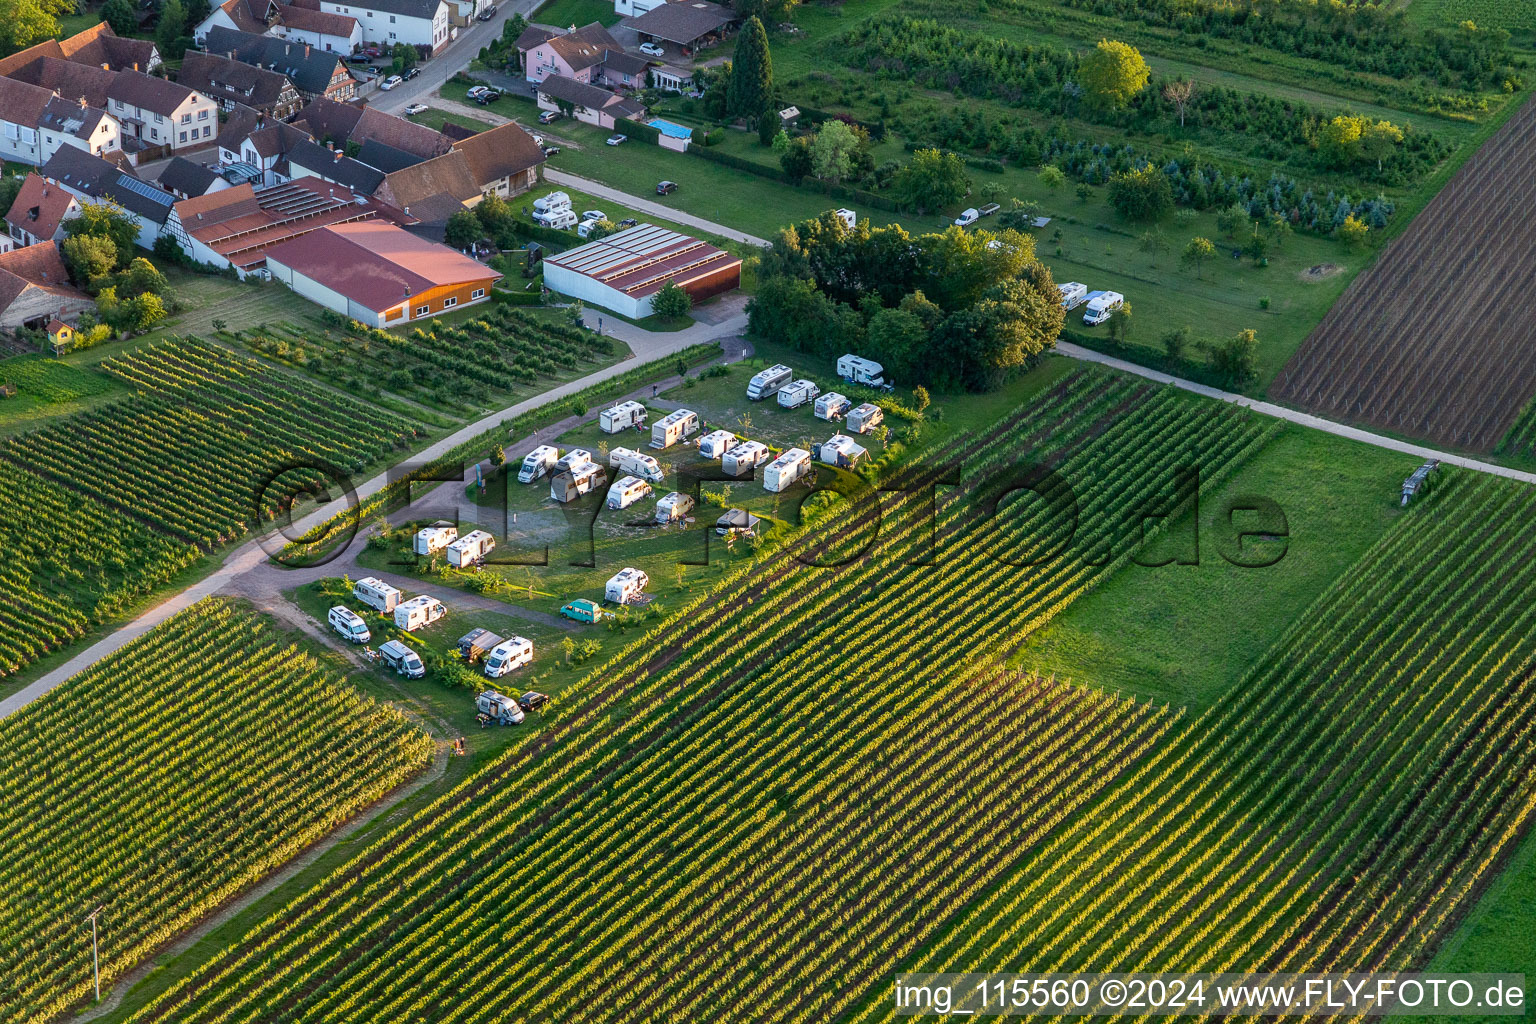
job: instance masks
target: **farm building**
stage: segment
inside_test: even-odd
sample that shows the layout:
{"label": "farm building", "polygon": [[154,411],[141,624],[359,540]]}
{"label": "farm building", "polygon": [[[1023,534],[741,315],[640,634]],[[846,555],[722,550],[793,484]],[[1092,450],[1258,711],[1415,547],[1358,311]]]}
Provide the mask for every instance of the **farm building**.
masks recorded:
{"label": "farm building", "polygon": [[499,273],[445,246],[418,237],[392,224],[372,220],[332,225],[266,250],[266,265],[273,278],[323,306],[376,327],[395,325],[486,300]]}
{"label": "farm building", "polygon": [[0,254],[0,328],[10,329],[27,324],[45,325],[54,317],[87,309],[93,305],[91,297],[71,285],[56,242],[50,240]]}
{"label": "farm building", "polygon": [[689,293],[695,303],[739,287],[742,260],[721,249],[671,230],[643,224],[544,259],[544,281],[551,290],[638,320],[650,315],[652,297],[669,279]]}

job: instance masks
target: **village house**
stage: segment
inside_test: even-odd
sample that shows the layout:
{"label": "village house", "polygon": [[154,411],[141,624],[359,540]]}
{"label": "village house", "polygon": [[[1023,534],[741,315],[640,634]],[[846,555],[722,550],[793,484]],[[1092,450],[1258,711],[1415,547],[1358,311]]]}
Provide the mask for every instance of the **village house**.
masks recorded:
{"label": "village house", "polygon": [[285,75],[306,102],[321,98],[344,102],[356,97],[357,83],[338,54],[299,41],[217,27],[209,31],[205,45],[206,51]]}
{"label": "village house", "polygon": [[302,105],[303,100],[296,88],[285,75],[216,54],[187,51],[177,77],[180,83],[214,99],[226,113],[239,103],[279,120],[292,116]]}
{"label": "village house", "polygon": [[213,143],[218,123],[217,105],[212,99],[185,86],[138,72],[120,72],[108,90],[107,110],[121,123],[125,135],[138,139],[142,144],[175,152]]}
{"label": "village house", "polygon": [[5,215],[9,248],[21,248],[47,241],[61,240],[64,236],[63,221],[79,215],[80,207],[78,198],[55,183],[34,172],[28,175],[10,209]]}

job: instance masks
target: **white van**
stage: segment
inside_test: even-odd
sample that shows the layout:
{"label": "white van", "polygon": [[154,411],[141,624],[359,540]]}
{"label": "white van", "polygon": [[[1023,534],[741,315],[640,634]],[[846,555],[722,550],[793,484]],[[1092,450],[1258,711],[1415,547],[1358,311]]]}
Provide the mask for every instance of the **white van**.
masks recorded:
{"label": "white van", "polygon": [[413,539],[413,550],[417,555],[430,556],[443,549],[457,538],[458,534],[457,528],[445,522],[439,522],[418,530]]}
{"label": "white van", "polygon": [[650,484],[633,476],[624,476],[615,482],[609,490],[607,498],[607,507],[612,510],[625,509],[653,493],[653,489]]}
{"label": "white van", "polygon": [[695,501],[691,496],[675,491],[667,494],[657,502],[656,511],[656,522],[666,524],[683,520],[694,509]]}
{"label": "white van", "polygon": [[953,222],[954,225],[960,227],[967,227],[977,222],[981,216],[980,212],[975,208],[966,208]]}
{"label": "white van", "polygon": [[845,354],[837,359],[836,368],[838,376],[846,382],[879,388],[884,386],[883,366],[877,362],[852,354]]}
{"label": "white van", "polygon": [[329,610],[328,621],[337,633],[350,642],[359,644],[368,643],[371,639],[371,630],[360,616],[344,606],[334,606]]}
{"label": "white van", "polygon": [[612,434],[644,425],[647,418],[647,409],[638,401],[630,400],[600,411],[599,426],[602,432]]}
{"label": "white van", "polygon": [[760,400],[775,394],[781,387],[793,380],[793,371],[788,365],[776,364],[766,369],[760,371],[750,379],[747,388],[747,396],[749,400]]}
{"label": "white van", "polygon": [[864,434],[883,424],[883,409],[872,403],[863,403],[848,413],[846,420],[847,429],[855,433]]}
{"label": "white van", "polygon": [[699,420],[697,414],[688,409],[677,409],[653,425],[650,447],[663,450],[688,438],[699,430]]}
{"label": "white van", "polygon": [[1112,291],[1094,292],[1088,297],[1087,306],[1083,319],[1086,325],[1095,326],[1103,323],[1110,319],[1113,312],[1123,307],[1124,299],[1122,294]]}
{"label": "white van", "polygon": [[408,678],[422,678],[425,673],[424,665],[418,654],[398,640],[389,640],[380,646],[379,651],[385,663],[399,674]]}
{"label": "white van", "polygon": [[722,468],[727,474],[736,477],[752,474],[757,467],[770,460],[770,451],[767,445],[757,441],[747,441],[734,446],[722,456]]}
{"label": "white van", "polygon": [[737,443],[737,438],[732,432],[721,429],[713,431],[701,437],[697,443],[697,449],[701,458],[716,459],[721,457]]}
{"label": "white van", "polygon": [[532,208],[535,215],[557,210],[569,210],[571,206],[571,200],[568,194],[560,190],[535,199],[532,204]]}
{"label": "white van", "polygon": [[485,691],[476,697],[476,709],[478,714],[484,716],[486,721],[493,722],[504,725],[519,724],[524,721],[524,713],[517,700],[494,691]]}
{"label": "white van", "polygon": [[391,613],[400,602],[403,596],[400,590],[375,577],[365,577],[354,584],[353,592],[357,599],[382,613]]}
{"label": "white van", "polygon": [[574,447],[556,462],[556,471],[563,472],[575,471],[594,461],[590,451]]}
{"label": "white van", "polygon": [[608,580],[605,589],[605,600],[622,605],[630,603],[642,592],[649,582],[647,573],[635,568],[627,566]]}
{"label": "white van", "polygon": [[553,471],[559,460],[559,452],[555,447],[547,445],[539,445],[525,456],[518,474],[518,482],[527,484],[541,478]]}
{"label": "white van", "polygon": [[533,217],[534,221],[546,227],[557,230],[569,230],[577,226],[580,222],[578,217],[574,211],[569,209],[558,209],[541,214],[535,213]]}
{"label": "white van", "polygon": [[783,453],[768,466],[764,473],[764,488],[771,492],[782,492],[805,476],[811,470],[811,458],[809,453],[800,448],[791,448]]}
{"label": "white van", "polygon": [[447,607],[436,598],[426,595],[420,595],[397,606],[394,610],[394,621],[397,628],[409,632],[436,622],[447,614]]}
{"label": "white van", "polygon": [[813,400],[820,394],[819,386],[814,382],[808,379],[799,379],[791,382],[780,389],[777,395],[777,402],[782,408],[793,409]]}
{"label": "white van", "polygon": [[651,456],[623,447],[619,447],[610,451],[609,466],[627,474],[655,483],[660,483],[664,477],[663,471],[656,459]]}
{"label": "white van", "polygon": [[474,530],[447,546],[446,553],[449,564],[461,568],[472,564],[482,559],[495,548],[495,540],[489,533],[479,530]]}
{"label": "white van", "polygon": [[531,663],[534,651],[532,642],[522,637],[515,636],[501,642],[486,656],[483,671],[488,678],[499,678],[509,673],[520,666]]}
{"label": "white van", "polygon": [[829,421],[835,421],[842,418],[851,406],[851,401],[845,396],[836,392],[822,394],[815,403],[814,413],[817,418]]}
{"label": "white van", "polygon": [[1086,300],[1088,293],[1087,285],[1077,282],[1069,282],[1057,285],[1061,296],[1061,302],[1064,310],[1071,311],[1081,304]]}

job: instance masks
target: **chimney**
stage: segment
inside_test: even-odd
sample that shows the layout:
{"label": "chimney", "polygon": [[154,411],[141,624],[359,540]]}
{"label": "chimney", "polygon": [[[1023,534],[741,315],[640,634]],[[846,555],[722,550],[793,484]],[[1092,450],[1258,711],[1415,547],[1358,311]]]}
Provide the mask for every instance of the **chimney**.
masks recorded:
{"label": "chimney", "polygon": [[88,105],[85,97],[82,95],[80,98],[80,105],[81,109],[86,109]]}
{"label": "chimney", "polygon": [[132,66],[133,71],[137,72],[140,70],[138,62],[134,62]]}
{"label": "chimney", "polygon": [[310,56],[311,48],[310,44],[306,43],[304,49],[304,55],[307,60]]}
{"label": "chimney", "polygon": [[335,152],[334,155],[335,162],[339,162],[343,158],[344,154],[343,152]]}
{"label": "chimney", "polygon": [[105,71],[110,71],[111,69],[109,63],[102,63],[101,68]]}

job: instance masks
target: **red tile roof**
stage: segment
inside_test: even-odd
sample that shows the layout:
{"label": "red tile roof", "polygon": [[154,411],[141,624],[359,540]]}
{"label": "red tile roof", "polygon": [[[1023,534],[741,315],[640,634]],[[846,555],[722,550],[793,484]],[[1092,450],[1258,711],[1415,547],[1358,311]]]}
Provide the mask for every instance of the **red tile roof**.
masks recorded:
{"label": "red tile roof", "polygon": [[75,200],[74,196],[56,183],[52,183],[37,173],[29,173],[12,206],[5,216],[6,221],[40,239],[51,239]]}
{"label": "red tile roof", "polygon": [[338,14],[296,6],[279,4],[279,16],[282,24],[303,31],[308,31],[345,38],[350,36],[357,26],[356,18],[346,15]]}
{"label": "red tile roof", "polygon": [[668,229],[642,224],[632,228],[545,259],[546,263],[581,275],[634,297],[643,297],[657,291],[670,279],[680,286],[741,264],[740,258],[709,244]]}
{"label": "red tile roof", "polygon": [[61,298],[74,300],[89,299],[86,295],[71,285],[56,243],[47,241],[0,254],[0,312],[9,307],[28,286],[38,287]]}

